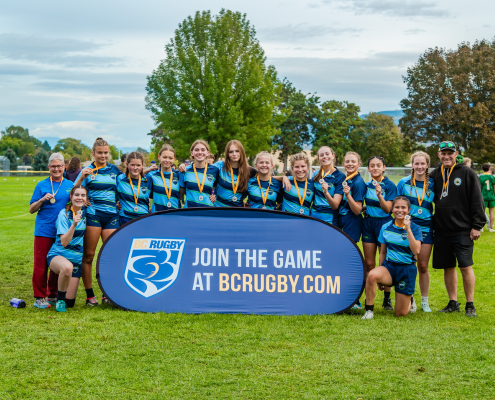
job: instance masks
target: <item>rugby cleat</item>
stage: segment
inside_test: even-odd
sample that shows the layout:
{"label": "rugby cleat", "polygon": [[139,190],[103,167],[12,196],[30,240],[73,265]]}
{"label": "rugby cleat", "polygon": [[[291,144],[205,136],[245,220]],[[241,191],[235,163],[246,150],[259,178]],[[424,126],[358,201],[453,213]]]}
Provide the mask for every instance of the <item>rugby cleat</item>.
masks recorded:
{"label": "rugby cleat", "polygon": [[47,299],[48,303],[52,306],[56,306],[57,299],[56,297],[52,298],[48,297]]}
{"label": "rugby cleat", "polygon": [[364,315],[361,319],[363,320],[372,319],[374,318],[374,312],[370,310],[367,310]]}
{"label": "rugby cleat", "polygon": [[352,306],[351,310],[361,310],[362,308],[362,306],[360,302],[359,301],[357,302]]}
{"label": "rugby cleat", "polygon": [[382,305],[385,310],[393,311],[394,309],[392,305],[391,299],[390,298],[388,299],[384,299],[383,303]]}
{"label": "rugby cleat", "polygon": [[438,312],[450,313],[455,312],[460,312],[460,303],[456,301],[452,300],[451,300],[445,308],[441,310],[438,310]]}
{"label": "rugby cleat", "polygon": [[466,306],[465,309],[465,316],[471,317],[475,317],[477,316],[475,306],[474,308],[474,304],[473,306]]}
{"label": "rugby cleat", "polygon": [[58,300],[56,304],[56,311],[59,312],[66,312],[66,304],[64,300]]}
{"label": "rugby cleat", "polygon": [[86,306],[98,306],[99,304],[96,298],[97,297],[90,297],[92,298],[87,298],[86,301]]}
{"label": "rugby cleat", "polygon": [[40,309],[50,308],[51,307],[49,303],[50,302],[47,302],[46,298],[37,298],[33,306]]}
{"label": "rugby cleat", "polygon": [[432,310],[430,309],[428,301],[422,301],[421,306],[423,311],[426,312],[432,312]]}
{"label": "rugby cleat", "polygon": [[415,313],[417,310],[417,306],[416,304],[413,296],[411,296],[411,307],[409,313]]}
{"label": "rugby cleat", "polygon": [[102,296],[102,298],[101,303],[104,304],[110,304],[110,302],[107,297]]}

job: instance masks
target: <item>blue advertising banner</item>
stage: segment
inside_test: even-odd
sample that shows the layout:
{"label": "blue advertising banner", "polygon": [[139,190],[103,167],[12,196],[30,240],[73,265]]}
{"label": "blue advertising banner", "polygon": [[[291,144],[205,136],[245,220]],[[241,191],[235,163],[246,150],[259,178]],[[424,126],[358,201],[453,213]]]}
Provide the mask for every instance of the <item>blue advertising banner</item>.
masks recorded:
{"label": "blue advertising banner", "polygon": [[210,312],[296,315],[301,314],[329,314],[343,312],[350,308],[363,292],[365,283],[364,260],[356,244],[342,231],[324,222],[310,217],[276,211],[244,208],[195,208],[157,212],[135,220],[116,230],[100,250],[97,266],[97,277],[102,291],[113,304],[124,309],[148,312],[167,312],[200,313]]}

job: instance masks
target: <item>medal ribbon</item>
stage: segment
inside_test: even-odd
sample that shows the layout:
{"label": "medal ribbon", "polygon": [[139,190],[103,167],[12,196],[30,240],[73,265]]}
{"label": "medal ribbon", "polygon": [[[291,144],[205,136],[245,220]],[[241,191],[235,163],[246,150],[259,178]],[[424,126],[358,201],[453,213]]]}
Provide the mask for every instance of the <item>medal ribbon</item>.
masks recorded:
{"label": "medal ribbon", "polygon": [[359,171],[355,171],[355,172],[349,175],[345,178],[345,181],[349,180],[356,176],[357,176],[358,172]]}
{"label": "medal ribbon", "polygon": [[[94,167],[91,171],[91,175],[96,175],[98,174],[98,170],[106,167],[107,164],[105,163],[104,165],[100,167],[96,167],[96,164],[95,165],[95,169]],[[96,174],[93,174],[94,171],[96,171]]]}
{"label": "medal ribbon", "polygon": [[202,194],[203,188],[204,188],[206,173],[207,175],[207,169],[208,163],[205,163],[203,177],[201,185],[200,185],[198,176],[195,165],[193,162],[193,168],[196,178],[196,179],[200,193]]}
{"label": "medal ribbon", "polygon": [[305,183],[304,193],[302,199],[301,198],[298,186],[296,177],[294,177],[295,185],[299,199],[301,207],[303,207],[304,200],[306,195],[307,187],[308,182],[306,178]]}
{"label": "medal ribbon", "polygon": [[333,172],[334,172],[335,168],[333,166],[331,170],[330,170],[326,173],[325,174],[323,167],[322,170],[322,174],[321,179],[323,179],[328,175]]}
{"label": "medal ribbon", "polygon": [[173,173],[171,170],[170,175],[170,179],[169,183],[170,185],[170,189],[167,188],[167,185],[162,170],[160,170],[161,177],[164,185],[165,192],[167,196],[169,201],[170,201],[170,199],[172,191],[172,177]]}
{"label": "medal ribbon", "polygon": [[398,227],[398,228],[405,229],[405,227],[404,222],[402,225],[398,225],[395,219],[394,221],[394,225]]}
{"label": "medal ribbon", "polygon": [[416,194],[418,201],[419,206],[421,207],[423,201],[425,196],[425,193],[426,191],[424,186],[423,188],[422,198],[420,199],[416,185],[416,182],[414,178],[412,180],[416,193]]}
{"label": "medal ribbon", "polygon": [[238,177],[236,185],[235,182],[234,175],[232,166],[231,168],[230,166],[230,171],[232,183],[232,187],[234,195],[236,194],[239,183],[239,177]]}
{"label": "medal ribbon", "polygon": [[[257,175],[257,179],[259,187],[260,187],[261,195],[263,203],[264,206],[266,203],[269,191],[269,188],[271,184],[271,176],[269,176],[269,183],[268,187],[266,191],[266,195],[264,197],[263,195],[263,191],[260,180],[259,175]],[[296,185],[297,187],[297,182]]]}
{"label": "medal ribbon", "polygon": [[372,177],[372,181],[377,181],[375,182],[380,183],[384,180],[384,176],[382,175],[380,180],[379,181],[373,178]]}
{"label": "medal ribbon", "polygon": [[136,206],[138,204],[139,194],[141,182],[141,175],[139,175],[139,178],[137,192],[137,197],[133,186],[131,175],[130,177],[130,174],[128,175],[129,179],[131,188],[133,192],[133,195]]}
{"label": "medal ribbon", "polygon": [[62,180],[60,182],[59,187],[55,193],[54,192],[52,178],[50,175],[51,189],[52,187],[52,193],[54,197],[54,199],[59,190],[64,179],[62,176]]}
{"label": "medal ribbon", "polygon": [[442,164],[441,168],[442,178],[443,180],[444,192],[447,192],[447,189],[450,178],[450,176],[453,170],[457,163],[455,161],[454,166],[451,167],[446,183],[445,180],[444,167]]}

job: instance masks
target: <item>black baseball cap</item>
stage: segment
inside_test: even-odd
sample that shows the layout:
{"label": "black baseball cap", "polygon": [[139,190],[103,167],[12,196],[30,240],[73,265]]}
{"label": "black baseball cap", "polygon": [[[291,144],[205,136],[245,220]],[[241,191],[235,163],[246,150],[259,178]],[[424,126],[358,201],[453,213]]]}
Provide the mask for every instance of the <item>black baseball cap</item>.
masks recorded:
{"label": "black baseball cap", "polygon": [[444,141],[440,143],[438,152],[449,150],[453,152],[455,152],[457,151],[456,147],[454,143],[450,141]]}

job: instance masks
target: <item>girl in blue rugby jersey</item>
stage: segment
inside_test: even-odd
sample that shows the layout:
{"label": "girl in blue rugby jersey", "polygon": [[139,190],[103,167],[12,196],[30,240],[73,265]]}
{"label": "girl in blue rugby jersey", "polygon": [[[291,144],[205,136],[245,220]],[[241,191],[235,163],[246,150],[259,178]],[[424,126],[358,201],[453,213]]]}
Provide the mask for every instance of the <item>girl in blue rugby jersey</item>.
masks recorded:
{"label": "girl in blue rugby jersey", "polygon": [[216,200],[214,204],[215,207],[244,207],[244,201],[248,194],[248,180],[256,175],[256,170],[248,165],[244,148],[241,142],[237,140],[232,140],[227,143],[225,150],[225,161],[217,161],[214,165],[219,168],[219,175],[215,192]]}
{"label": "girl in blue rugby jersey", "polygon": [[186,171],[180,173],[180,198],[182,199],[185,194],[186,202],[185,207],[189,208],[202,207],[213,207],[213,203],[216,199],[212,194],[219,175],[219,168],[214,165],[208,165],[207,160],[209,153],[209,147],[206,141],[199,139],[194,142],[190,150],[194,163],[186,168]]}
{"label": "girl in blue rugby jersey", "polygon": [[314,202],[311,211],[311,216],[322,220],[331,224],[338,224],[338,211],[343,195],[343,190],[342,183],[345,179],[345,175],[334,166],[335,160],[335,153],[329,146],[322,146],[318,151],[318,160],[321,166],[319,171],[314,174],[312,178],[315,188]]}
{"label": "girl in blue rugby jersey", "polygon": [[[433,215],[434,181],[429,176],[430,158],[428,154],[420,151],[414,153],[411,157],[412,170],[411,175],[400,180],[397,186],[397,191],[398,195],[403,195],[407,197],[411,203],[411,220],[421,228],[423,236],[423,241],[419,255],[417,265],[419,273],[419,283],[421,294],[421,305],[424,312],[431,312],[429,305],[428,298],[430,279],[428,268],[429,260],[432,252],[433,236],[433,230],[432,219]],[[413,297],[413,303],[412,310],[415,311],[416,305]]]}
{"label": "girl in blue rugby jersey", "polygon": [[119,214],[120,224],[121,226],[134,219],[140,217],[149,213],[149,201],[152,190],[152,180],[144,176],[143,170],[144,164],[144,158],[142,154],[138,152],[131,152],[126,159],[126,173],[118,176],[116,180],[118,200],[121,207]]}
{"label": "girl in blue rugby jersey", "polygon": [[57,233],[56,241],[52,246],[47,256],[47,262],[51,271],[58,275],[58,286],[56,307],[56,311],[62,312],[66,312],[66,307],[70,308],[74,306],[80,278],[82,273],[83,241],[86,228],[86,214],[84,209],[87,199],[87,190],[84,186],[77,185],[72,188],[70,194],[70,200],[65,209],[61,210],[56,221]]}
{"label": "girl in blue rugby jersey", "polygon": [[151,196],[153,200],[153,205],[152,212],[180,208],[180,198],[179,171],[173,169],[176,155],[173,147],[167,144],[164,144],[158,154],[158,158],[160,165],[160,169],[149,173],[146,177],[151,180],[152,186],[152,191]]}
{"label": "girl in blue rugby jersey", "polygon": [[257,208],[274,210],[281,201],[282,185],[278,180],[272,178],[271,174],[274,164],[272,155],[268,151],[263,151],[257,154],[254,162],[255,166],[258,171],[257,175],[249,180],[248,187],[248,202],[252,208]]}
{"label": "girl in blue rugby jersey", "polygon": [[[382,226],[391,221],[392,217],[390,215],[392,208],[392,202],[397,195],[396,185],[389,179],[383,176],[386,168],[385,160],[379,156],[373,156],[368,161],[367,165],[372,179],[366,183],[367,188],[365,197],[366,213],[363,223],[362,238],[366,269],[367,274],[376,266],[376,251],[379,243],[378,239]],[[385,296],[383,306],[386,310],[393,310],[390,295],[391,288],[385,289]]]}
{"label": "girl in blue rugby jersey", "polygon": [[383,225],[380,231],[379,240],[381,244],[380,253],[380,267],[373,269],[368,275],[366,282],[366,311],[362,319],[372,319],[374,315],[374,302],[376,295],[377,283],[382,291],[384,285],[388,287],[394,286],[396,295],[395,310],[395,316],[405,316],[410,312],[415,288],[415,283],[417,271],[416,266],[416,258],[420,252],[423,235],[420,227],[412,222],[409,217],[411,206],[407,196],[398,196],[393,201],[392,211],[396,219]]}
{"label": "girl in blue rugby jersey", "polygon": [[315,188],[313,180],[308,178],[310,167],[310,162],[308,156],[302,152],[292,156],[290,160],[292,176],[288,178],[290,185],[285,185],[283,196],[282,210],[303,215],[310,215],[311,206],[313,201]]}
{"label": "girl in blue rugby jersey", "polygon": [[[82,170],[75,184],[85,186],[88,190],[88,197],[90,204],[87,210],[87,227],[84,242],[83,267],[83,272],[82,276],[87,295],[86,305],[91,306],[97,306],[98,304],[92,288],[92,265],[97,245],[100,238],[101,237],[103,243],[119,226],[119,217],[117,207],[116,178],[123,173],[114,164],[107,164],[110,154],[110,149],[108,143],[101,138],[97,138],[92,149],[93,163],[86,168]],[[107,301],[103,297],[102,302]]]}

